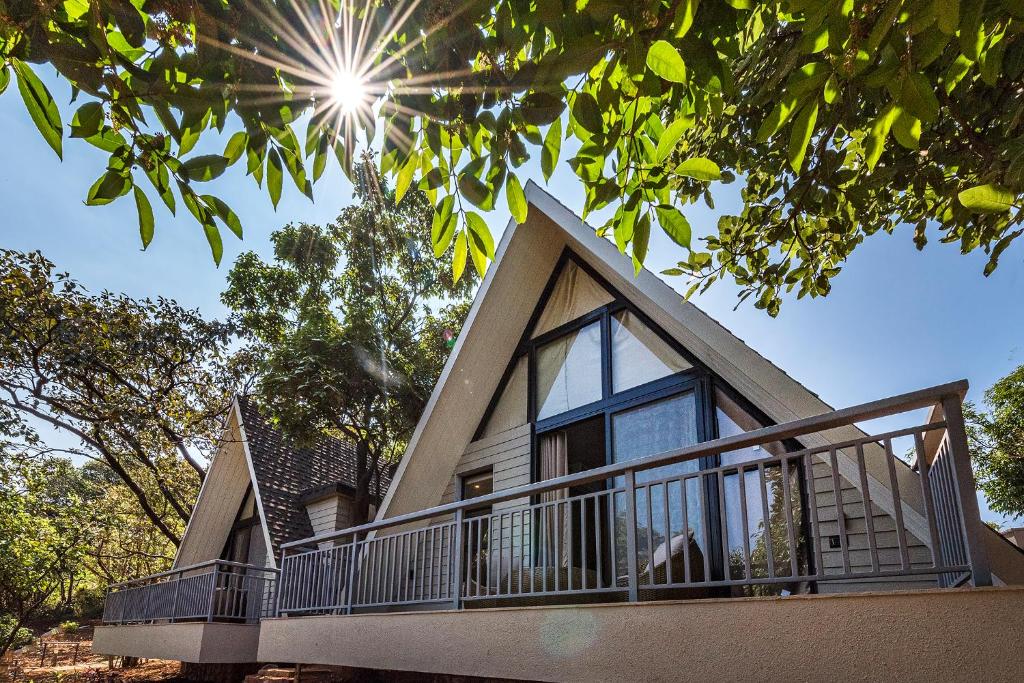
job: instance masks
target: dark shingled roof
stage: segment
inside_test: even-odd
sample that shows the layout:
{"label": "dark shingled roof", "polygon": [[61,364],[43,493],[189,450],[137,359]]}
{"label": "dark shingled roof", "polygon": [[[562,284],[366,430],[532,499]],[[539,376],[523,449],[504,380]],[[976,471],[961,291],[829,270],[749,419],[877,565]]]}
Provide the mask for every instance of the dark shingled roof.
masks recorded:
{"label": "dark shingled roof", "polygon": [[[238,398],[246,439],[275,557],[279,555],[281,544],[313,536],[313,531],[303,501],[303,495],[315,490],[333,488],[354,493],[356,480],[356,466],[355,445],[350,441],[326,437],[319,439],[312,447],[300,448],[288,444],[281,433],[272,427],[250,399]],[[381,496],[390,482],[390,477],[385,474],[381,479]],[[371,496],[375,495],[377,487],[371,484]]]}

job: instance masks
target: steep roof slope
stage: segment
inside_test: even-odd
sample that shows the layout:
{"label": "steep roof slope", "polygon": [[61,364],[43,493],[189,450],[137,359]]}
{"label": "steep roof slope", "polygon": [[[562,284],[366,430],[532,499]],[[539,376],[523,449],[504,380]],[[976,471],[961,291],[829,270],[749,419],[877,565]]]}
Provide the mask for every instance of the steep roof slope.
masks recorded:
{"label": "steep roof slope", "polygon": [[[242,421],[256,485],[273,549],[276,558],[283,543],[313,536],[313,530],[301,496],[310,490],[337,485],[343,490],[354,493],[356,484],[356,456],[354,444],[350,441],[326,437],[319,438],[311,447],[298,448],[288,443],[280,432],[274,428],[250,399],[239,399]],[[381,491],[390,484],[390,477],[386,476],[381,479]]]}

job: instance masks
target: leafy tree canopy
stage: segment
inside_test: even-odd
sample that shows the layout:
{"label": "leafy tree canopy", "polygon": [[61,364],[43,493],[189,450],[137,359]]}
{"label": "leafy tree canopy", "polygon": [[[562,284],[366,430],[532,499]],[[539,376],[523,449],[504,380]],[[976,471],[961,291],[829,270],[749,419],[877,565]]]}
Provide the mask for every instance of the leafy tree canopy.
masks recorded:
{"label": "leafy tree canopy", "polygon": [[201,454],[210,454],[221,434],[222,419],[230,405],[231,391],[240,382],[224,351],[232,333],[229,325],[209,321],[169,300],[136,300],[107,292],[91,294],[39,254],[1,250],[0,255],[0,428],[29,446],[40,447],[31,426],[41,422],[76,439],[79,445],[67,451],[103,463],[127,487],[149,520],[170,541],[177,545],[204,471]]}
{"label": "leafy tree canopy", "polygon": [[[563,156],[585,185],[587,213],[611,206],[615,215],[599,229],[642,264],[652,228],[660,227],[680,246],[679,264],[667,273],[695,276],[694,289],[730,277],[774,315],[784,291],[823,296],[847,256],[870,234],[909,222],[920,248],[932,233],[968,252],[981,247],[989,254],[986,275],[1021,229],[1020,195],[1024,190],[1024,134],[1019,93],[1024,66],[1023,5],[1015,0],[870,0],[752,2],[748,0],[469,0],[373,0],[369,3],[247,0],[60,0],[48,3],[8,0],[0,2],[0,90],[14,80],[32,119],[58,156],[68,134],[111,153],[107,167],[89,190],[87,204],[105,204],[131,193],[138,207],[142,243],[148,244],[154,231],[153,193],[173,212],[180,201],[203,227],[219,262],[222,225],[241,236],[241,222],[226,202],[201,188],[240,160],[277,206],[286,174],[308,196],[333,153],[350,173],[358,139],[377,139],[382,172],[391,177],[399,199],[411,185],[424,189],[434,206],[433,245],[441,255],[450,248],[458,270],[460,243],[478,263],[490,257],[480,214],[505,198],[515,220],[523,221],[526,208],[517,168],[537,154],[546,178]],[[709,183],[739,178],[743,184],[741,213],[724,217],[705,243],[694,243],[684,206],[701,198],[710,203]],[[72,114],[58,106],[30,65],[51,64],[87,99]],[[221,154],[193,154],[193,147],[210,130],[234,131]],[[303,140],[293,124],[306,112],[313,115]]]}
{"label": "leafy tree canopy", "polygon": [[989,387],[985,394],[985,412],[969,404],[965,408],[975,473],[979,486],[994,511],[1011,516],[1024,516],[1024,364]]}
{"label": "leafy tree canopy", "polygon": [[[333,432],[357,444],[356,518],[366,518],[373,489],[401,454],[447,358],[450,341],[459,330],[468,308],[468,297],[475,279],[470,273],[456,280],[450,269],[432,256],[429,232],[431,208],[420,191],[407,192],[400,201],[386,187],[361,184],[358,193],[359,204],[345,209],[332,225],[289,224],[273,234],[274,260],[268,263],[252,252],[241,254],[230,272],[223,300],[233,311],[233,320],[252,344],[243,351],[259,365],[259,397],[279,426],[296,439],[310,441],[323,432]],[[358,175],[370,183],[374,177],[362,166]]]}

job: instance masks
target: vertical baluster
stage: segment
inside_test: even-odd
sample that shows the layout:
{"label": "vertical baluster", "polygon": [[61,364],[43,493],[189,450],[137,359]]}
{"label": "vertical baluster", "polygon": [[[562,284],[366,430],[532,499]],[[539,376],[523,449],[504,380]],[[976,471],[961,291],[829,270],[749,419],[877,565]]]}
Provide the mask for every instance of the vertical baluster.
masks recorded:
{"label": "vertical baluster", "polygon": [[876,535],[873,517],[873,509],[866,469],[865,459],[862,442],[857,441],[856,452],[865,513],[866,530],[868,535],[869,549],[872,567],[872,571],[877,573],[880,569]]}
{"label": "vertical baluster", "polygon": [[815,575],[824,576],[824,570],[821,546],[821,534],[819,517],[816,496],[817,496],[816,489],[813,466],[813,455],[809,452],[804,455],[805,460],[806,478],[809,487],[808,500],[811,514],[812,536],[812,545],[815,555]]}
{"label": "vertical baluster", "polygon": [[737,471],[739,477],[738,482],[740,503],[741,525],[742,542],[743,546],[744,577],[747,581],[751,579],[751,562],[749,538],[750,535],[747,505],[746,484],[746,471],[744,467],[740,466]]}
{"label": "vertical baluster", "polygon": [[682,517],[682,532],[686,538],[687,548],[683,554],[684,566],[684,583],[689,584],[692,582],[692,571],[690,559],[690,552],[689,543],[696,541],[691,536],[691,532],[689,526],[689,521],[687,493],[687,484],[688,478],[682,477],[680,480],[680,493]]}
{"label": "vertical baluster", "polygon": [[725,470],[721,469],[715,474],[711,475],[717,479],[718,485],[719,513],[719,520],[721,544],[723,564],[723,578],[727,580],[731,579],[730,552],[729,554],[730,543],[728,531],[728,522],[725,498]]}
{"label": "vertical baluster", "polygon": [[574,538],[572,526],[573,511],[573,501],[570,499],[565,502],[565,509],[560,517],[564,528],[562,534],[565,539],[567,563],[567,590],[573,591],[573,573],[572,569],[574,565]]}
{"label": "vertical baluster", "polygon": [[789,554],[790,558],[791,576],[795,577],[799,575],[797,552],[797,545],[795,535],[795,527],[792,508],[793,502],[789,477],[789,457],[783,454],[781,462],[782,486],[783,490],[785,517],[787,529],[787,538]]}
{"label": "vertical baluster", "polygon": [[654,552],[652,500],[653,494],[653,484],[644,486],[646,502],[646,523],[647,529],[646,533],[647,547],[647,570],[648,580],[652,585],[656,583],[654,572],[654,565],[653,558]]}
{"label": "vertical baluster", "polygon": [[603,534],[601,528],[600,514],[601,510],[601,501],[605,498],[605,494],[601,493],[594,496],[593,500],[595,549],[596,577],[596,588],[604,588],[604,578],[603,574],[604,560],[602,549],[602,540]]}
{"label": "vertical baluster", "polygon": [[587,502],[590,498],[584,497],[579,500],[580,544],[580,555],[582,567],[581,576],[581,585],[580,587],[583,591],[588,589],[587,575],[588,569],[587,535],[586,514]]}
{"label": "vertical baluster", "polygon": [[662,499],[662,511],[664,534],[664,543],[666,550],[665,558],[666,566],[666,584],[672,584],[676,580],[672,572],[672,541],[673,537],[669,512],[670,481],[665,481],[662,485],[663,494]]}
{"label": "vertical baluster", "polygon": [[931,484],[929,475],[930,469],[922,438],[920,433],[914,432],[914,440],[925,506],[931,544],[932,566],[937,568],[943,564],[941,557],[940,543],[936,523],[936,517],[934,501],[932,495]]}
{"label": "vertical baluster", "polygon": [[697,479],[700,499],[701,520],[704,531],[704,536],[706,548],[703,554],[704,564],[704,573],[705,581],[712,580],[710,564],[710,550],[711,546],[710,527],[710,511],[707,499],[706,487],[706,475],[703,473],[697,475]]}
{"label": "vertical baluster", "polygon": [[626,533],[627,571],[629,586],[629,601],[634,602],[638,601],[638,578],[636,544],[636,504],[635,500],[636,490],[634,472],[630,469],[624,473],[626,500]]}
{"label": "vertical baluster", "polygon": [[844,508],[841,484],[838,468],[838,461],[836,449],[832,448],[829,452],[832,479],[833,483],[836,512],[843,566],[843,574],[849,574],[851,570],[850,566],[849,549],[846,529]]}

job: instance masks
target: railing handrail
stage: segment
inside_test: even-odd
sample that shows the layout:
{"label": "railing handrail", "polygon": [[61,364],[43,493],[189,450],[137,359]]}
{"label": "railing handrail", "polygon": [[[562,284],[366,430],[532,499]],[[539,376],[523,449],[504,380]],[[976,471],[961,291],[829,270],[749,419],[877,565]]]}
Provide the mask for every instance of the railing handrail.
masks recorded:
{"label": "railing handrail", "polygon": [[624,474],[628,471],[636,472],[695,459],[703,456],[729,452],[765,443],[784,440],[931,406],[951,396],[960,401],[968,389],[968,382],[964,379],[824,413],[814,416],[700,443],[620,463],[615,463],[552,479],[511,488],[466,500],[444,504],[426,509],[282,544],[282,551],[300,547],[306,547],[353,535],[425,520],[466,509],[513,500],[545,492],[588,483]]}
{"label": "railing handrail", "polygon": [[218,567],[222,566],[265,571],[275,574],[281,572],[277,568],[216,559],[218,560],[209,560],[194,564],[175,568],[161,572],[109,585],[108,590],[127,587],[136,584],[209,567]]}

